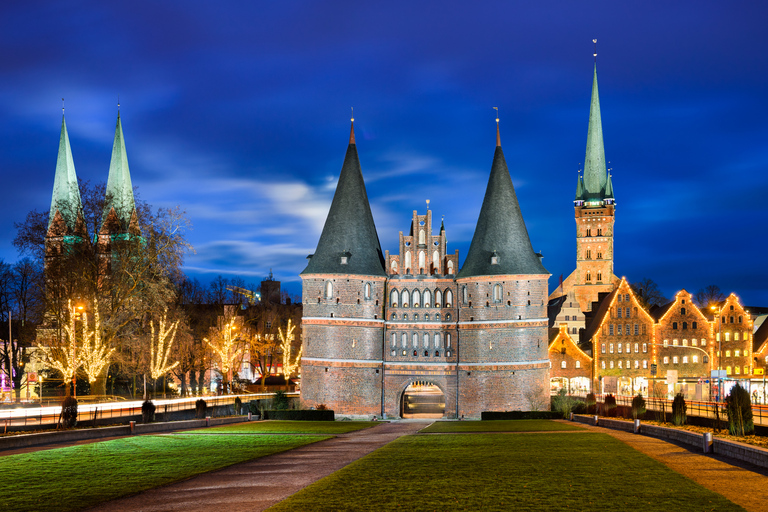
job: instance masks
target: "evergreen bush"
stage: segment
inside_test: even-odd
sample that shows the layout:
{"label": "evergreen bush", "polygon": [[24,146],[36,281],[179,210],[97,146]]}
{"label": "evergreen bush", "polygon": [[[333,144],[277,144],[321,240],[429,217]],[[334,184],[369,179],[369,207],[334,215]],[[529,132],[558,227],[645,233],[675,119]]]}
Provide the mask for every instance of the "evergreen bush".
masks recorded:
{"label": "evergreen bush", "polygon": [[592,414],[593,416],[596,412],[596,398],[595,394],[590,392],[586,395],[585,402],[586,407],[587,411],[587,414]]}
{"label": "evergreen bush", "polygon": [[616,400],[615,395],[609,394],[605,396],[603,407],[604,411],[604,415],[608,417],[612,417],[616,415],[617,410],[616,405]]}
{"label": "evergreen bush", "polygon": [[195,417],[198,419],[204,419],[207,414],[207,403],[202,399],[198,399],[195,403]]}
{"label": "evergreen bush", "polygon": [[575,400],[571,396],[567,395],[565,388],[561,388],[553,399],[553,408],[560,414],[562,418],[569,419],[570,414],[575,406]]}
{"label": "evergreen bush", "polygon": [[142,423],[149,423],[154,421],[155,412],[156,408],[155,404],[151,400],[147,399],[149,400],[144,401],[142,405]]}
{"label": "evergreen bush", "polygon": [[646,411],[646,403],[642,395],[638,394],[637,396],[633,397],[632,404],[632,416],[635,420],[642,417]]}
{"label": "evergreen bush", "polygon": [[686,424],[687,419],[686,414],[687,408],[684,397],[683,393],[677,393],[673,399],[672,408],[672,420],[674,425],[678,426]]}
{"label": "evergreen bush", "polygon": [[282,390],[277,390],[272,400],[272,410],[285,410],[289,408],[290,402],[289,398],[286,393]]}
{"label": "evergreen bush", "polygon": [[737,383],[731,390],[725,401],[727,411],[729,434],[737,436],[744,436],[754,433],[754,428],[750,395],[747,390]]}
{"label": "evergreen bush", "polygon": [[71,396],[68,396],[62,401],[60,419],[59,421],[63,428],[73,428],[77,425],[78,407],[78,403],[77,399]]}

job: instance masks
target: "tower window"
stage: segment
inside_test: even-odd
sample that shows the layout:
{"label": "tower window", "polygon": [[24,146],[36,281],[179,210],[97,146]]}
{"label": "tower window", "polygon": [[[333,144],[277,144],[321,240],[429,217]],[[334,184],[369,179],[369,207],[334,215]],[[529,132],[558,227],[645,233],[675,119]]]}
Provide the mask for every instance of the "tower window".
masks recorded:
{"label": "tower window", "polygon": [[597,252],[597,259],[602,259],[602,254],[601,252]]}
{"label": "tower window", "polygon": [[586,259],[591,259],[591,250],[587,249],[586,252]]}
{"label": "tower window", "polygon": [[327,281],[325,287],[325,292],[326,298],[332,298],[333,296],[333,285],[331,281]]}

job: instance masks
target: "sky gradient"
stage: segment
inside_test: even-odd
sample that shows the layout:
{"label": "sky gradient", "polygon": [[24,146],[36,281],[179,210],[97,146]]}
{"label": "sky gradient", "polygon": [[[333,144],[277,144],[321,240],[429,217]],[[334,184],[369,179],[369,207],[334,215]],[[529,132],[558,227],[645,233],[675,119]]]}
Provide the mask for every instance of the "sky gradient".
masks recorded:
{"label": "sky gradient", "polygon": [[220,274],[258,282],[272,270],[292,294],[300,293],[299,273],[317,244],[348,142],[350,107],[354,107],[357,146],[382,249],[396,250],[399,231],[408,231],[412,210],[425,211],[427,198],[436,220],[444,215],[450,253],[459,248],[462,263],[475,226],[491,166],[495,141],[494,107],[499,107],[503,148],[534,249],[543,253],[552,288],[575,268],[575,226],[573,208],[577,171],[584,160],[593,66],[592,39],[598,38],[598,73],[606,158],[610,163],[616,199],[615,273],[632,281],[651,277],[669,298],[682,287],[692,292],[712,283],[739,295],[747,305],[768,306],[768,243],[763,233],[768,217],[768,58],[767,4],[760,2],[481,2],[388,2],[384,5],[355,2],[26,2],[4,2],[0,10],[0,141],[0,167],[3,195],[0,205],[0,259],[16,261],[14,222],[22,222],[28,210],[49,208],[58,146],[62,96],[77,175],[86,180],[106,182],[119,98],[131,177],[140,197],[155,206],[182,206],[194,226],[187,236],[197,252],[186,257],[185,272],[204,281]]}

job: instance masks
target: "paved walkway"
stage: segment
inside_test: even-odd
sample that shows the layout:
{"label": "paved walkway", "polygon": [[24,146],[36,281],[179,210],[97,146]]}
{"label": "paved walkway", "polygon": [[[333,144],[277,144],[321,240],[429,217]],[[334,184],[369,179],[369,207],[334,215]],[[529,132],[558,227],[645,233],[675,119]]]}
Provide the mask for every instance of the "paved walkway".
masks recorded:
{"label": "paved walkway", "polygon": [[143,492],[137,495],[108,502],[87,510],[92,511],[126,512],[209,511],[213,510],[221,512],[261,511],[371,452],[404,435],[413,434],[433,421],[414,421],[386,423],[364,430],[339,435],[335,438],[228,467],[218,471],[202,474],[184,481]]}
{"label": "paved walkway", "polygon": [[761,512],[768,509],[768,504],[765,493],[768,488],[768,470],[748,463],[742,463],[733,459],[711,454],[697,453],[679,445],[648,436],[594,426],[578,424],[590,430],[605,433],[619,440],[662,463],[671,469],[687,477],[701,485],[721,495],[749,511]]}

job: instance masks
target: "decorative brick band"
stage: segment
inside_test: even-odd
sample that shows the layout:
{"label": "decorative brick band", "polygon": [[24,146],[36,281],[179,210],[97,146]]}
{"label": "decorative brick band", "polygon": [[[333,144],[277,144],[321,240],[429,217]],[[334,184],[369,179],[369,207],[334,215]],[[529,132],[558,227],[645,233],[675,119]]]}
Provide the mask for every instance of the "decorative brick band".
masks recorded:
{"label": "decorative brick band", "polygon": [[380,319],[347,318],[339,317],[329,318],[327,317],[302,317],[302,325],[344,325],[355,324],[355,326],[364,327],[373,327],[380,328],[384,324],[384,320]]}
{"label": "decorative brick band", "polygon": [[336,367],[336,368],[343,367],[368,368],[380,368],[383,361],[369,360],[334,359],[307,358],[302,357],[302,365],[306,364],[308,366],[314,366],[321,367],[319,366]]}
{"label": "decorative brick band", "polygon": [[540,327],[548,325],[548,319],[537,318],[533,319],[529,319],[515,320],[511,319],[505,320],[488,320],[466,321],[458,322],[458,324],[461,328],[466,330],[471,329],[485,329],[492,326],[497,327],[500,325],[506,324],[511,326],[518,327],[522,324],[526,327]]}

